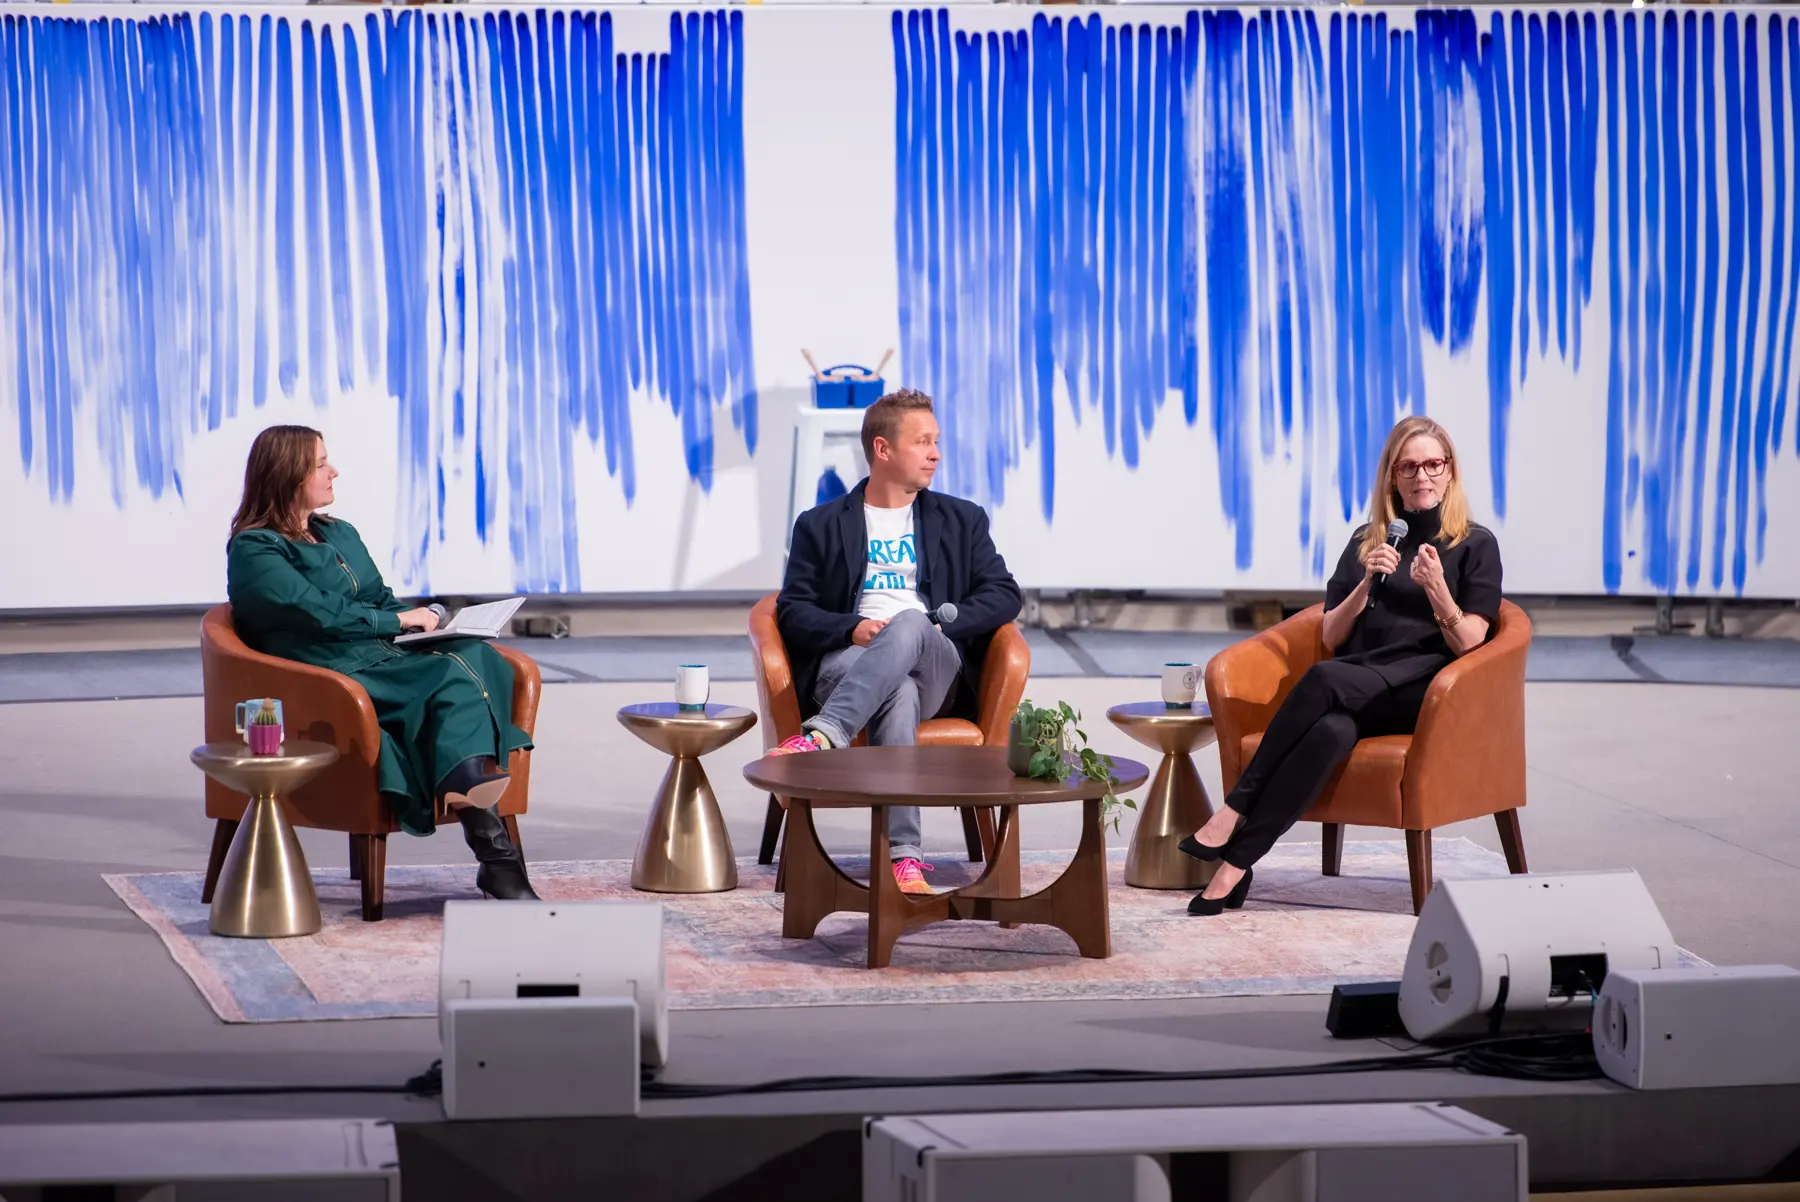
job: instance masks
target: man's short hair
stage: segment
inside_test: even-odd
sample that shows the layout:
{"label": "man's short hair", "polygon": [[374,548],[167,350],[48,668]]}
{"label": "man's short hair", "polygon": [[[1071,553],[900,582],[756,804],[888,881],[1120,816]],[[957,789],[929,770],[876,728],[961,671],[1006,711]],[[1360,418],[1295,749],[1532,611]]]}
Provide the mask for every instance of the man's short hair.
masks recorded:
{"label": "man's short hair", "polygon": [[885,439],[892,445],[896,442],[906,414],[912,412],[933,412],[933,402],[931,397],[915,389],[903,388],[880,398],[866,409],[861,429],[861,440],[866,459],[872,464],[874,457],[874,442],[877,437]]}

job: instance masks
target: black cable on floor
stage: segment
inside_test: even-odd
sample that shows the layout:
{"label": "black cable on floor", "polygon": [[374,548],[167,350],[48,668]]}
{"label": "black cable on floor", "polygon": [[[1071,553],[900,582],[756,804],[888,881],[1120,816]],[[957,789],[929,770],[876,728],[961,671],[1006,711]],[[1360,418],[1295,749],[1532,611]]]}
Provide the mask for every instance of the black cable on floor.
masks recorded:
{"label": "black cable on floor", "polygon": [[642,1087],[643,1097],[672,1100],[742,1095],[910,1088],[941,1088],[1005,1085],[1109,1084],[1261,1079],[1439,1068],[1459,1069],[1480,1075],[1521,1077],[1540,1080],[1575,1080],[1601,1076],[1588,1035],[1556,1033],[1501,1036],[1417,1052],[1292,1066],[1182,1071],[1107,1069],[1027,1071],[923,1077],[805,1077],[744,1084],[711,1084],[646,1081]]}
{"label": "black cable on floor", "polygon": [[1471,1074],[1541,1081],[1566,1081],[1594,1079],[1604,1076],[1594,1053],[1591,1034],[1584,1032],[1544,1036],[1534,1043],[1514,1046],[1467,1047],[1455,1049],[1454,1066]]}
{"label": "black cable on floor", "polygon": [[251,1086],[204,1086],[109,1090],[0,1094],[0,1105],[82,1101],[102,1101],[192,1098],[349,1094],[354,1095],[405,1095],[428,1099],[441,1095],[441,1062],[435,1062],[430,1068],[400,1085],[382,1084],[289,1085]]}
{"label": "black cable on floor", "polygon": [[[1601,1076],[1586,1033],[1553,1033],[1493,1037],[1421,1051],[1303,1065],[1181,1071],[1117,1069],[1029,1070],[922,1077],[820,1076],[725,1084],[666,1082],[646,1077],[640,1089],[645,1098],[668,1100],[813,1092],[1024,1085],[1115,1084],[1247,1080],[1425,1069],[1453,1069],[1480,1075],[1544,1081],[1583,1080]],[[230,1086],[0,1095],[0,1104],[176,1098],[329,1094],[373,1094],[436,1097],[442,1093],[442,1060],[400,1085]]]}

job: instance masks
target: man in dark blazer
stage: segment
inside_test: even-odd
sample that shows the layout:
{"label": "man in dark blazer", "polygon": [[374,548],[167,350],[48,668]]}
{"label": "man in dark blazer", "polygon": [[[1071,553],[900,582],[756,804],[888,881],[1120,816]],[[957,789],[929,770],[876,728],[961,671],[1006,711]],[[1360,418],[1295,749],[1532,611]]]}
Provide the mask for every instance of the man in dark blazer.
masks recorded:
{"label": "man in dark blazer", "polygon": [[[979,506],[928,489],[940,459],[937,424],[929,397],[910,388],[882,397],[865,412],[861,435],[870,475],[848,494],[807,511],[796,520],[784,582],[777,604],[777,622],[791,661],[803,716],[803,733],[782,743],[776,755],[845,748],[866,726],[872,745],[912,745],[920,721],[939,716],[975,717],[982,662],[993,633],[1020,613],[1021,593],[991,541],[987,516]],[[919,808],[890,807],[889,833],[895,878],[906,893],[932,893],[923,879]],[[954,619],[939,621],[945,602],[956,607]]]}

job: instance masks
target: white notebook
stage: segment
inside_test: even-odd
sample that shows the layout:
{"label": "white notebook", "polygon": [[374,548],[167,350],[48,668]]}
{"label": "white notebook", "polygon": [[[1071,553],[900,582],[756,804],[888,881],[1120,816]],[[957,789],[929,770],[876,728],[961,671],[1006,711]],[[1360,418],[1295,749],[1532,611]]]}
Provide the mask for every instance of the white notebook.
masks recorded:
{"label": "white notebook", "polygon": [[418,631],[396,637],[395,642],[399,644],[411,644],[455,637],[494,638],[508,633],[512,616],[522,605],[525,598],[515,597],[510,599],[466,607],[460,610],[444,625],[437,630],[429,632]]}

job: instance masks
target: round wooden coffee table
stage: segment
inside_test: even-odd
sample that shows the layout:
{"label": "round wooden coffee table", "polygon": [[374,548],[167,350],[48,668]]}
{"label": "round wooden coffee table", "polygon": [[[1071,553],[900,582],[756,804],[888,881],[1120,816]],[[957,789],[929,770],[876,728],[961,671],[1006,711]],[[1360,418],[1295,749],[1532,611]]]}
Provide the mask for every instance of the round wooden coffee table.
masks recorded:
{"label": "round wooden coffee table", "polygon": [[[1072,936],[1082,957],[1105,958],[1111,954],[1104,833],[1099,816],[1106,785],[1077,776],[1065,783],[1016,777],[1007,767],[1005,747],[910,746],[906,747],[856,747],[806,754],[766,757],[745,767],[745,778],[760,790],[791,799],[785,852],[784,938],[811,938],[824,917],[841,910],[869,914],[868,967],[887,967],[895,941],[903,932],[941,921],[967,919],[1052,925]],[[890,859],[886,806],[1001,807],[995,852],[975,884],[931,896],[903,894],[886,867]],[[1029,897],[1021,897],[1020,854],[1016,806],[1067,801],[1083,802],[1082,836],[1072,861],[1054,883]],[[868,807],[871,811],[870,886],[857,882],[836,866],[819,843],[812,812],[816,808]],[[1140,787],[1148,777],[1146,765],[1114,756],[1119,794]]]}

